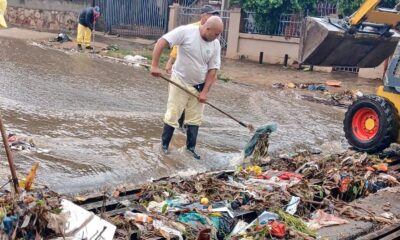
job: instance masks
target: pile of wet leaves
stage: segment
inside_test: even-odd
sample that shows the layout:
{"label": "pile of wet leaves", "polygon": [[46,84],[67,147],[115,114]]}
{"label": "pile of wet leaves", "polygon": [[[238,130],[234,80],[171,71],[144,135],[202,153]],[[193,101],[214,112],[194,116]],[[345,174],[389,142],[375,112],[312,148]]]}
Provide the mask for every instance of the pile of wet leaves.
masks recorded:
{"label": "pile of wet leaves", "polygon": [[[117,236],[122,239],[164,238],[169,239],[248,239],[291,238],[311,239],[316,237],[316,230],[326,226],[349,223],[346,219],[365,220],[386,224],[396,220],[374,215],[351,204],[352,200],[369,195],[387,187],[398,186],[398,170],[391,170],[390,165],[395,163],[391,159],[349,151],[345,153],[325,156],[306,152],[280,156],[263,165],[255,165],[238,168],[236,171],[202,174],[188,178],[176,177],[144,185],[134,198],[124,202],[125,209],[123,213],[106,218],[118,227]],[[119,195],[123,191],[117,191]]]}

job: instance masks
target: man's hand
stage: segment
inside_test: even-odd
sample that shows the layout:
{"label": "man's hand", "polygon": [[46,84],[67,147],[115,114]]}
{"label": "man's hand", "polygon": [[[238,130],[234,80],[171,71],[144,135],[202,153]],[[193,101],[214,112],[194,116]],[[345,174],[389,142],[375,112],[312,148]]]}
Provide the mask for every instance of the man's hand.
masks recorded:
{"label": "man's hand", "polygon": [[161,72],[158,66],[151,66],[150,72],[151,74],[152,75],[156,77],[160,77],[161,76]]}
{"label": "man's hand", "polygon": [[208,96],[208,92],[207,92],[203,90],[202,93],[201,91],[198,98],[199,102],[204,103],[207,101]]}

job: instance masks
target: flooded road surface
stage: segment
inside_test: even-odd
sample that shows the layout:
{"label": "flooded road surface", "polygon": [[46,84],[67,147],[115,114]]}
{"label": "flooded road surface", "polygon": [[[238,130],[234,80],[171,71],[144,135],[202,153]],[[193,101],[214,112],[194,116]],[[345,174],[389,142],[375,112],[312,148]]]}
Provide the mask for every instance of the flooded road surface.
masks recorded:
{"label": "flooded road surface", "polygon": [[[143,70],[94,58],[81,54],[69,55],[59,51],[47,50],[28,45],[23,41],[0,38],[0,104],[8,132],[32,137],[38,146],[51,151],[47,153],[14,152],[17,167],[20,172],[27,172],[34,162],[39,162],[38,180],[54,190],[66,193],[89,191],[126,183],[138,184],[150,179],[176,174],[188,174],[208,170],[213,170],[232,167],[240,155],[241,150],[252,135],[246,129],[212,109],[206,106],[204,126],[200,130],[198,149],[202,157],[201,161],[194,160],[184,153],[185,135],[177,130],[172,143],[172,153],[165,157],[159,151],[162,120],[166,105],[167,95],[167,85],[160,79],[155,79]],[[270,148],[272,153],[288,152],[298,147],[307,148],[333,142],[344,142],[342,131],[342,121],[345,110],[302,101],[293,92],[275,90],[268,88],[219,81],[212,91],[210,101],[239,119],[257,126],[272,122],[279,123],[278,131],[271,137]],[[0,158],[5,162],[5,155]]]}

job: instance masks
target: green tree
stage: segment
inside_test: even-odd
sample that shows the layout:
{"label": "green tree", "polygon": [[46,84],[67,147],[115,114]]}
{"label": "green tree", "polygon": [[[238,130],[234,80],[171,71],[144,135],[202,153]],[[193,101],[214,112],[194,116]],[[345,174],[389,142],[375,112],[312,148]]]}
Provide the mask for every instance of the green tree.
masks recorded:
{"label": "green tree", "polygon": [[282,13],[299,13],[307,11],[313,11],[318,0],[236,0],[232,4],[241,5],[245,11],[246,10],[255,12],[255,19],[257,27],[264,30],[269,33],[275,33],[278,27],[280,17]]}

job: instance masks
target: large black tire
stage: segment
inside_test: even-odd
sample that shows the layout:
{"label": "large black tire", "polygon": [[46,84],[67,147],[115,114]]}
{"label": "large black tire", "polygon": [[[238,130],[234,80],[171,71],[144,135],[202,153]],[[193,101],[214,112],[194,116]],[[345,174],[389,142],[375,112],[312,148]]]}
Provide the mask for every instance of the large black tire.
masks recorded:
{"label": "large black tire", "polygon": [[[389,145],[397,140],[399,125],[399,120],[396,108],[389,102],[385,98],[374,95],[370,95],[362,98],[354,102],[348,109],[345,115],[344,124],[344,128],[345,136],[351,146],[355,148],[356,150],[371,153],[380,152],[389,146]],[[364,140],[357,137],[353,129],[353,119],[358,111],[367,108],[368,108],[377,114],[379,121],[379,126],[375,135],[370,140]]]}

